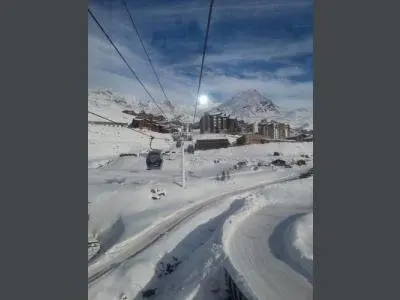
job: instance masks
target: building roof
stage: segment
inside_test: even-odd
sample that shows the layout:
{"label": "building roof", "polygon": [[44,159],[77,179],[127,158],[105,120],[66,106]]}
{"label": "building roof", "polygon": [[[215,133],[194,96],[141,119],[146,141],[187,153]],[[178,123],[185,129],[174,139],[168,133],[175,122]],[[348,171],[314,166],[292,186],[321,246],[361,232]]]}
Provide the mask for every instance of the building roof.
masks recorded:
{"label": "building roof", "polygon": [[262,137],[264,136],[259,133],[245,133],[240,137]]}
{"label": "building roof", "polygon": [[145,119],[139,117],[133,116],[132,115],[132,119],[137,121],[141,121]]}
{"label": "building roof", "polygon": [[197,139],[196,143],[197,142],[227,142],[225,141],[229,142],[229,140],[225,138],[223,139]]}

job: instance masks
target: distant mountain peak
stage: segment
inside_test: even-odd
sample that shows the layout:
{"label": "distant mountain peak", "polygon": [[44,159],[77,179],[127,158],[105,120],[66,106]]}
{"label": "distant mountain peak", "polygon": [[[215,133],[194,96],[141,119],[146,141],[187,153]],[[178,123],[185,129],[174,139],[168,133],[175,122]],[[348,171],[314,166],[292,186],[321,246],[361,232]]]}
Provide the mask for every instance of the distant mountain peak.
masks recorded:
{"label": "distant mountain peak", "polygon": [[258,90],[254,89],[250,89],[241,92],[237,94],[230,99],[214,109],[210,112],[223,112],[239,119],[245,120],[262,119],[272,115],[270,114],[279,114],[279,107],[273,103],[273,101],[267,98],[261,94]]}
{"label": "distant mountain peak", "polygon": [[[287,109],[278,107],[273,101],[267,98],[255,89],[249,89],[239,93],[227,101],[207,109],[199,107],[197,115],[198,119],[202,116],[204,112],[215,113],[220,113],[228,115],[232,118],[236,118],[250,123],[259,122],[264,119],[269,121],[273,120],[290,123],[292,127],[313,128],[312,108],[305,108]],[[144,111],[158,116],[160,112],[150,100],[143,99],[139,99],[133,96],[123,95],[109,89],[104,89],[88,90],[88,109],[103,116],[117,121],[126,122],[130,121],[130,116],[121,112],[124,110],[133,110],[136,112]],[[169,119],[179,119],[186,122],[191,122],[193,118],[194,108],[192,104],[187,104],[183,103],[177,106],[172,110],[167,103],[160,102],[159,105],[167,115]],[[89,117],[94,119],[94,116]]]}
{"label": "distant mountain peak", "polygon": [[262,107],[268,106],[267,107],[268,110],[274,110],[278,111],[279,110],[278,106],[275,105],[272,100],[269,99],[262,95],[258,90],[254,89],[250,89],[239,93],[223,104],[228,104],[230,105],[235,104],[239,105],[243,104],[244,109],[254,105]]}

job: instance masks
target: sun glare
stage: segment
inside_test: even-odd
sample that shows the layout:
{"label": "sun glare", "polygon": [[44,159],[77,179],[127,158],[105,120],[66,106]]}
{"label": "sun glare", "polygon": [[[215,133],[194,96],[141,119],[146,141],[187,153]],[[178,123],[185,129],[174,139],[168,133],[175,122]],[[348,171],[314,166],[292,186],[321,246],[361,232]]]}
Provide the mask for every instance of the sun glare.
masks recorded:
{"label": "sun glare", "polygon": [[204,105],[203,106],[208,104],[209,100],[207,96],[208,95],[201,95],[199,98],[200,105]]}

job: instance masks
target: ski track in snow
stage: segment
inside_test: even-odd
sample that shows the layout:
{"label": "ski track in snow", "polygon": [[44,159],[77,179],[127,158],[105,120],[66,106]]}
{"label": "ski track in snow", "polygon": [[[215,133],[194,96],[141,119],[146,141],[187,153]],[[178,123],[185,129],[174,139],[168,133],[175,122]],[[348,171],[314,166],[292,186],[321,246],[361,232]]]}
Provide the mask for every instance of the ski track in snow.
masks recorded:
{"label": "ski track in snow", "polygon": [[[89,299],[112,299],[122,293],[129,296],[129,299],[143,299],[140,292],[153,288],[157,288],[156,295],[151,299],[215,299],[209,296],[217,296],[209,291],[209,287],[214,288],[213,276],[218,275],[222,257],[222,245],[221,238],[224,221],[243,205],[248,193],[233,197],[228,197],[209,206],[207,210],[202,211],[184,220],[179,227],[165,235],[149,249],[128,260],[123,261],[117,268],[100,282],[94,282],[89,291]],[[161,266],[173,261],[173,257],[179,258],[180,263],[174,272],[167,274],[163,273]],[[207,298],[201,296],[208,293]],[[220,292],[224,292],[222,286]]]}
{"label": "ski track in snow", "polygon": [[[218,270],[223,258],[221,248],[222,250],[222,226],[225,220],[233,213],[243,206],[244,199],[240,197],[231,203],[228,209],[219,214],[205,223],[196,227],[176,245],[176,247],[161,259],[160,262],[167,261],[172,257],[180,257],[181,263],[173,273],[164,275],[164,273],[155,274],[143,290],[153,288],[157,289],[154,299],[182,299],[194,298],[200,293],[201,289],[200,283]],[[140,300],[142,295],[138,295],[135,299]]]}

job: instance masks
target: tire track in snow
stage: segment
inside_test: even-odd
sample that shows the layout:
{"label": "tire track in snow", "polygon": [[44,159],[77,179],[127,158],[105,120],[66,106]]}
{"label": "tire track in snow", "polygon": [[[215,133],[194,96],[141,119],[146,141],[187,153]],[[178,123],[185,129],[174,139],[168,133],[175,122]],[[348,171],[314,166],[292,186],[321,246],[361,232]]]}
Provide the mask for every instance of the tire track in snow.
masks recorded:
{"label": "tire track in snow", "polygon": [[[157,265],[173,262],[170,258],[175,258],[179,259],[179,265],[173,270],[169,272],[162,269],[155,273],[146,285],[140,291],[155,289],[155,294],[151,299],[174,299],[179,300],[186,299],[190,293],[196,292],[196,286],[218,270],[223,259],[222,252],[222,227],[227,218],[244,206],[246,195],[233,200],[227,208],[205,222],[200,224],[194,228],[166,254],[158,261]],[[139,293],[133,300],[138,300],[143,299]],[[202,217],[200,214],[193,218]]]}
{"label": "tire track in snow", "polygon": [[225,198],[233,196],[237,194],[246,192],[269,185],[291,181],[298,179],[300,175],[290,175],[277,180],[263,182],[249,187],[238,189],[215,196],[212,197],[206,200],[188,207],[171,215],[159,223],[152,226],[136,236],[113,247],[93,264],[89,265],[88,276],[88,282],[89,286],[97,280],[110,272],[117,267],[124,261],[137,255],[151,246],[167,233],[178,226],[187,219],[195,215],[210,205]]}

